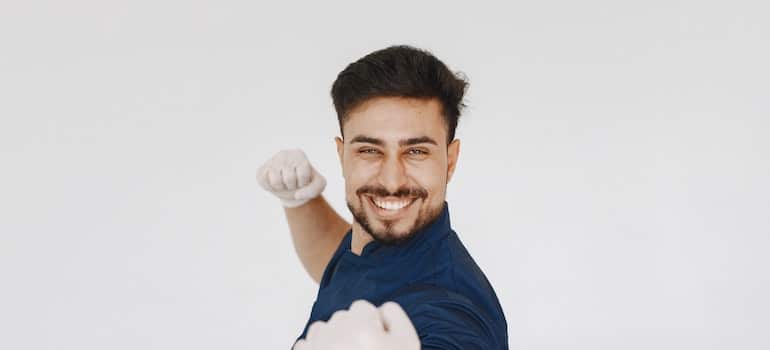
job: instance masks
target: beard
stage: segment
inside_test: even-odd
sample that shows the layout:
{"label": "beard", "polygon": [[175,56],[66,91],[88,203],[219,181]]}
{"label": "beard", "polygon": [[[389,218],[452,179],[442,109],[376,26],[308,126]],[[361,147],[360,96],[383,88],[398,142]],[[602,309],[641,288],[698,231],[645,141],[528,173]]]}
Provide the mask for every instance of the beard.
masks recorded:
{"label": "beard", "polygon": [[[376,241],[386,245],[400,245],[413,238],[419,231],[435,221],[439,217],[443,210],[443,202],[435,207],[427,207],[418,209],[418,215],[411,227],[404,231],[398,232],[394,227],[400,220],[385,220],[377,218],[367,214],[365,210],[363,201],[370,199],[364,197],[364,194],[370,194],[385,197],[389,196],[401,198],[409,198],[418,197],[414,200],[420,199],[423,206],[427,197],[427,191],[420,189],[401,189],[394,194],[390,194],[387,190],[380,188],[373,189],[368,187],[363,187],[356,191],[359,207],[354,206],[351,202],[346,200],[347,205],[355,220],[363,229],[368,234]],[[384,227],[379,230],[374,228],[372,224],[375,221],[380,221]]]}

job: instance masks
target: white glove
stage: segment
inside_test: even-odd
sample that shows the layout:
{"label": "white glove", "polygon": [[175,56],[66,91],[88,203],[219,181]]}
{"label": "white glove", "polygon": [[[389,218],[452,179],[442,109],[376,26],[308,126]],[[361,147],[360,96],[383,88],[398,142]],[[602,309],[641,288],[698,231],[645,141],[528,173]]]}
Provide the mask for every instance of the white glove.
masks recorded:
{"label": "white glove", "polygon": [[321,194],[327,184],[325,178],[312,167],[303,151],[299,149],[280,150],[257,170],[257,180],[261,187],[277,196],[281,201],[284,207],[292,208],[300,206]]}
{"label": "white glove", "polygon": [[292,350],[394,350],[419,350],[421,346],[416,330],[404,310],[395,302],[386,302],[378,309],[372,304],[365,300],[357,300],[351,304],[349,310],[341,310],[334,313],[328,322],[318,321],[309,326],[305,339],[298,340]]}

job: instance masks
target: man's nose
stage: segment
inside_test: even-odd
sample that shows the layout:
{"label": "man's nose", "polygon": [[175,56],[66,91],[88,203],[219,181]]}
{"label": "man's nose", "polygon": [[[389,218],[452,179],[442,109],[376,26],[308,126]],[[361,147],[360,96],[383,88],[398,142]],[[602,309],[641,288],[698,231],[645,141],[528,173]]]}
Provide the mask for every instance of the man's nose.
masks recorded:
{"label": "man's nose", "polygon": [[407,183],[407,178],[404,165],[398,157],[386,157],[381,166],[378,178],[381,185],[385,187],[391,194],[396,192]]}

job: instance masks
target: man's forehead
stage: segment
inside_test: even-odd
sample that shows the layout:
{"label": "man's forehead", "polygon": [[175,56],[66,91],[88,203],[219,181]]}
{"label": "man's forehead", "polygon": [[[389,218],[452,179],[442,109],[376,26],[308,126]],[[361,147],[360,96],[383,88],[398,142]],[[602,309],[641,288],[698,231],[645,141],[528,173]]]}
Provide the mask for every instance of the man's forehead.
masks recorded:
{"label": "man's forehead", "polygon": [[379,141],[396,144],[415,143],[414,139],[421,138],[423,142],[431,143],[436,142],[441,138],[445,137],[446,127],[439,103],[434,99],[430,100],[393,97],[383,97],[370,100],[352,111],[344,123],[343,127],[346,138],[351,144],[354,138],[359,137],[359,141],[365,138],[372,143]]}

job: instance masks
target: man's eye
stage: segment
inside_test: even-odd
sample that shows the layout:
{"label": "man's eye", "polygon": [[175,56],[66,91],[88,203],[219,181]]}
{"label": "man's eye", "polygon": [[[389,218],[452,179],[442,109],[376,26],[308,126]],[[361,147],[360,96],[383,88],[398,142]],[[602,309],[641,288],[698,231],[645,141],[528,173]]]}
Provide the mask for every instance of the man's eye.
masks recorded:
{"label": "man's eye", "polygon": [[372,154],[377,152],[376,150],[372,149],[362,149],[357,152],[359,153]]}
{"label": "man's eye", "polygon": [[[412,154],[419,155],[423,155],[428,153],[424,151],[419,149],[412,149],[407,152],[410,152]],[[412,153],[415,152],[417,153]]]}

